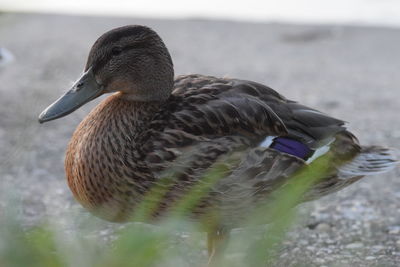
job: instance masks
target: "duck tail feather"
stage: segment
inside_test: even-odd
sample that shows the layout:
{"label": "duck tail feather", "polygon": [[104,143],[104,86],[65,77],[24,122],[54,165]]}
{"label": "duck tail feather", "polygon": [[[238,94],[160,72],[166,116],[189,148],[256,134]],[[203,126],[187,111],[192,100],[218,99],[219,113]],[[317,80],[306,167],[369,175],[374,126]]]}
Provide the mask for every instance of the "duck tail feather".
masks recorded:
{"label": "duck tail feather", "polygon": [[338,177],[344,179],[357,176],[372,175],[384,173],[389,171],[395,168],[399,163],[398,157],[399,153],[398,151],[394,149],[376,146],[371,146],[369,147],[362,147],[361,152],[350,162],[340,166],[339,170]]}

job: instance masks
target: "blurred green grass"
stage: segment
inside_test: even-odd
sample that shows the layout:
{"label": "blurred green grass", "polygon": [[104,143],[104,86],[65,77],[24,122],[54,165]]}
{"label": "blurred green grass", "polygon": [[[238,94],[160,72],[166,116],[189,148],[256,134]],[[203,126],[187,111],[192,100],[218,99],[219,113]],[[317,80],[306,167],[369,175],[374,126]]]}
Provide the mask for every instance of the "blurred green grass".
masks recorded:
{"label": "blurred green grass", "polygon": [[[55,224],[48,222],[29,229],[24,229],[18,221],[12,212],[5,212],[0,218],[0,266],[5,267],[35,266],[41,267],[76,266],[93,266],[97,267],[116,266],[205,266],[207,262],[207,254],[205,253],[206,235],[202,232],[203,228],[198,224],[185,220],[183,215],[194,206],[223,175],[228,171],[226,164],[216,164],[204,177],[201,183],[196,184],[175,206],[169,215],[155,226],[151,226],[139,223],[133,223],[116,233],[115,241],[106,242],[98,235],[89,234],[97,231],[89,216],[85,227],[73,235],[66,234]],[[292,208],[300,202],[305,192],[327,171],[328,157],[323,157],[314,162],[311,166],[300,171],[287,183],[272,194],[271,201],[257,208],[244,226],[260,225],[269,222],[268,226],[263,228],[263,234],[256,237],[244,230],[239,234],[230,239],[226,252],[218,263],[221,267],[250,266],[265,266],[272,265],[275,261],[280,244],[284,241],[286,233],[296,221],[296,210]],[[138,208],[134,218],[140,220],[146,219],[153,211],[174,180],[172,175],[163,186],[153,188]],[[189,233],[190,238],[183,242],[178,237],[181,232]],[[187,253],[187,246],[198,252],[195,256]],[[72,216],[71,220],[82,220]]]}

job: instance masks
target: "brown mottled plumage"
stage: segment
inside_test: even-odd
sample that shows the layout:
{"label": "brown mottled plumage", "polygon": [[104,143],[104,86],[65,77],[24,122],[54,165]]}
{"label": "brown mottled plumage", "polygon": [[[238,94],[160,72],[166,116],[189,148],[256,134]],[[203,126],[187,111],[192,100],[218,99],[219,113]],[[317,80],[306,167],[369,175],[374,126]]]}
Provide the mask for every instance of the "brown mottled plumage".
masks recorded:
{"label": "brown mottled plumage", "polygon": [[[175,174],[177,179],[175,192],[169,195],[167,206],[174,203],[173,199],[179,199],[205,172],[220,157],[237,151],[242,161],[233,167],[231,175],[219,182],[218,187],[211,193],[212,199],[206,198],[198,205],[218,208],[225,202],[229,202],[227,207],[222,207],[224,214],[224,227],[235,227],[249,211],[248,203],[240,209],[246,197],[255,208],[259,198],[266,198],[275,184],[281,184],[306,163],[303,160],[291,155],[260,147],[260,142],[268,135],[287,135],[288,133],[280,117],[292,118],[287,114],[279,114],[288,111],[294,113],[291,109],[275,109],[276,114],[270,106],[299,105],[285,99],[270,88],[251,82],[216,78],[196,75],[177,77],[175,89],[166,103],[152,102],[139,102],[127,100],[123,94],[118,93],[109,97],[96,107],[78,127],[68,147],[66,158],[66,172],[69,185],[75,196],[81,204],[99,216],[112,221],[126,221],[134,210],[135,204],[140,203],[142,195],[162,179],[164,171],[181,163],[179,158],[183,156],[185,163]],[[345,139],[347,143],[342,153],[348,157],[352,157],[361,150],[355,138],[345,130],[338,134],[341,139]],[[350,179],[343,181],[330,176],[329,185],[322,194],[330,193],[330,188],[343,186],[354,179]],[[338,129],[342,130],[342,122],[326,117],[336,123]]]}
{"label": "brown mottled plumage", "polygon": [[318,157],[319,151],[333,159],[328,172],[305,195],[303,201],[320,197],[355,182],[365,175],[383,172],[394,166],[395,159],[391,150],[378,147],[361,147],[356,139],[344,126],[344,122],[285,98],[270,88],[258,83],[249,81],[198,75],[179,76],[174,82],[172,61],[166,48],[160,37],[151,29],[141,26],[125,26],[106,33],[98,39],[91,50],[85,72],[69,92],[39,115],[42,122],[65,116],[80,106],[104,93],[115,92],[98,105],[78,126],[68,147],[65,163],[68,184],[77,200],[86,208],[98,216],[111,221],[124,221],[129,220],[144,197],[155,185],[162,185],[168,171],[173,170],[174,178],[173,183],[152,215],[154,220],[164,213],[196,184],[204,178],[204,174],[217,162],[224,162],[228,167],[222,178],[212,185],[208,193],[187,214],[189,218],[196,219],[213,214],[215,227],[210,237],[224,236],[222,232],[239,226],[258,204],[268,201],[270,194],[290,180],[295,172],[312,162],[313,158],[302,158],[290,153],[286,153],[265,143],[267,137],[284,137],[297,142],[311,151],[311,156]]}

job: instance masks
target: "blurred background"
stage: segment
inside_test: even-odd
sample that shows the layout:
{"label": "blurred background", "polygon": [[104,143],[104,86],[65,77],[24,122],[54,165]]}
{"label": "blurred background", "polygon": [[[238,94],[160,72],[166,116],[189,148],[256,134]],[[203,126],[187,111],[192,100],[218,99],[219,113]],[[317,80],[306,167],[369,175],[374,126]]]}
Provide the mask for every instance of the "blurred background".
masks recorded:
{"label": "blurred background", "polygon": [[192,1],[173,0],[167,1],[158,0],[148,1],[140,1],[118,0],[113,1],[99,0],[88,0],[82,1],[78,0],[62,1],[40,0],[2,0],[1,6],[5,10],[12,11],[65,13],[70,14],[85,14],[131,16],[158,18],[187,18],[228,19],[244,21],[280,21],[300,23],[341,23],[396,26],[400,25],[400,2],[396,0],[339,0],[335,1],[317,0],[287,0],[275,1],[269,0],[261,1],[257,0],[239,1],[214,0]]}
{"label": "blurred background", "polygon": [[[199,1],[126,1],[122,0],[102,1],[0,0],[0,217],[11,212],[26,229],[47,221],[56,221],[63,233],[77,233],[83,226],[71,214],[77,214],[81,218],[89,215],[75,202],[65,182],[63,164],[65,149],[74,129],[82,119],[100,100],[95,101],[64,118],[40,126],[37,121],[38,114],[67,89],[82,71],[91,45],[104,31],[127,24],[143,24],[154,28],[164,40],[173,57],[176,74],[198,73],[217,76],[227,76],[257,81],[268,85],[287,97],[313,107],[349,122],[349,129],[366,145],[385,145],[400,149],[399,101],[400,97],[400,0],[347,0],[325,1],[320,0],[240,1],[207,0]],[[390,173],[366,178],[338,193],[300,206],[300,221],[289,234],[278,258],[277,266],[398,266],[400,259],[400,172],[398,168]],[[115,231],[121,226],[94,219],[97,225],[91,234],[100,236],[106,240],[112,239]],[[188,259],[181,266],[190,266],[190,261],[199,257],[196,246],[188,246]],[[179,241],[191,243],[187,236],[181,236]]]}

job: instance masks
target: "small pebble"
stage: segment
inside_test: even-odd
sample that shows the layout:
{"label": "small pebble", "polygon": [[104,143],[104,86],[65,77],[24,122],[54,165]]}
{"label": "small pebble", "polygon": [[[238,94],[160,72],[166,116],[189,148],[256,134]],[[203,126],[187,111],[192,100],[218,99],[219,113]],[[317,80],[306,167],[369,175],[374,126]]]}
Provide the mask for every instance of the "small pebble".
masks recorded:
{"label": "small pebble", "polygon": [[385,247],[381,245],[375,245],[377,246],[373,246],[372,249],[373,251],[377,252],[382,250],[386,248]]}
{"label": "small pebble", "polygon": [[326,261],[322,258],[317,258],[316,260],[315,258],[315,263],[320,264],[324,264]]}
{"label": "small pebble", "polygon": [[288,253],[284,253],[279,256],[281,258],[286,258],[288,255]]}
{"label": "small pebble", "polygon": [[296,253],[300,251],[300,248],[297,247],[293,249],[292,252],[292,253]]}
{"label": "small pebble", "polygon": [[301,245],[308,245],[308,241],[306,240],[302,240],[298,243]]}
{"label": "small pebble", "polygon": [[334,244],[335,242],[335,241],[331,239],[329,239],[325,240],[325,243],[328,244]]}
{"label": "small pebble", "polygon": [[400,233],[400,226],[390,226],[388,230],[388,233],[391,234],[396,235]]}
{"label": "small pebble", "polygon": [[371,261],[376,259],[377,258],[373,256],[369,256],[365,258],[366,260]]}
{"label": "small pebble", "polygon": [[356,242],[354,243],[349,244],[345,247],[348,249],[357,249],[362,248],[364,247],[363,243],[359,242]]}
{"label": "small pebble", "polygon": [[313,246],[307,246],[306,249],[310,251],[314,251],[317,249]]}
{"label": "small pebble", "polygon": [[321,223],[317,225],[316,230],[320,232],[325,232],[330,230],[331,228],[329,224],[325,223]]}

